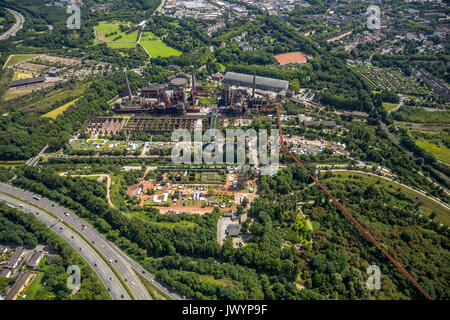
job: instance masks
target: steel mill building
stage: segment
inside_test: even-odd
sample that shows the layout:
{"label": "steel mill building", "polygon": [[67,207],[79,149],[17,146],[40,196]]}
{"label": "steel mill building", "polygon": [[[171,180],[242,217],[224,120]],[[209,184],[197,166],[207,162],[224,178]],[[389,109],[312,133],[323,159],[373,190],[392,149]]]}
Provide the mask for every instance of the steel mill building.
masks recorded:
{"label": "steel mill building", "polygon": [[287,90],[289,86],[289,81],[271,78],[250,75],[246,74],[231,72],[227,72],[224,77],[223,82],[225,84],[241,86],[253,88],[253,81],[255,87],[261,89],[269,91],[278,92],[283,90]]}

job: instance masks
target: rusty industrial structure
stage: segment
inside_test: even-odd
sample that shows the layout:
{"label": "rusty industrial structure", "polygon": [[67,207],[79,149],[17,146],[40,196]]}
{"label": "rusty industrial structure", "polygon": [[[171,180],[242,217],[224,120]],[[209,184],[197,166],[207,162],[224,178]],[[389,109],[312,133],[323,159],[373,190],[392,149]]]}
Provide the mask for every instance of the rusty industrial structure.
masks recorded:
{"label": "rusty industrial structure", "polygon": [[[124,72],[126,86],[125,89],[126,94],[120,101],[115,104],[114,109],[115,113],[130,113],[145,114],[153,116],[168,116],[183,117],[189,114],[200,113],[201,107],[198,103],[198,97],[216,95],[212,87],[198,85],[196,80],[194,67],[192,68],[190,90],[186,89],[188,83],[187,79],[182,77],[174,78],[164,84],[152,84],[146,87],[140,89],[139,95],[134,96],[125,71]],[[277,105],[268,104],[267,97],[256,96],[257,88],[256,90],[257,80],[256,74],[254,71],[252,83],[251,94],[245,89],[231,89],[229,84],[226,84],[224,89],[220,92],[218,102],[218,111],[221,116],[244,116],[250,114],[257,114],[271,110]],[[273,79],[275,82],[280,80]]]}
{"label": "rusty industrial structure", "polygon": [[[215,127],[218,118],[229,117],[239,117],[250,118],[254,115],[266,112],[273,112],[278,104],[269,104],[267,96],[261,95],[260,89],[256,89],[259,80],[253,72],[253,80],[247,78],[247,82],[251,87],[251,91],[244,88],[231,88],[230,83],[225,83],[225,87],[220,93],[216,93],[213,87],[199,85],[196,79],[194,67],[190,76],[191,83],[189,84],[188,78],[178,75],[172,78],[163,84],[151,84],[137,91],[132,87],[124,70],[125,85],[123,89],[122,98],[115,103],[113,109],[115,113],[128,115],[120,118],[112,116],[94,118],[86,130],[93,135],[114,135],[120,132],[127,134],[134,132],[159,133],[165,133],[182,128],[192,131],[199,121],[203,122],[202,130]],[[218,96],[217,104],[208,105],[209,113],[201,112],[200,98],[206,96]],[[273,78],[275,82],[280,81]]]}

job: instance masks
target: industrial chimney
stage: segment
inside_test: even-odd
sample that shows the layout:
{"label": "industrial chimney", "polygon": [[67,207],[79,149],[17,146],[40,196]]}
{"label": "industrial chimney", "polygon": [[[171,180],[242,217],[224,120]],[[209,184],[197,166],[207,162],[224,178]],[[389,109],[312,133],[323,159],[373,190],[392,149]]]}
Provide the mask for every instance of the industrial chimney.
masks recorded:
{"label": "industrial chimney", "polygon": [[124,70],[124,74],[127,88],[129,99],[131,101],[133,97],[130,85],[129,84],[128,78],[127,75],[126,70]]}
{"label": "industrial chimney", "polygon": [[253,100],[255,96],[255,92],[256,76],[256,70],[254,70],[253,75],[252,93],[252,98]]}

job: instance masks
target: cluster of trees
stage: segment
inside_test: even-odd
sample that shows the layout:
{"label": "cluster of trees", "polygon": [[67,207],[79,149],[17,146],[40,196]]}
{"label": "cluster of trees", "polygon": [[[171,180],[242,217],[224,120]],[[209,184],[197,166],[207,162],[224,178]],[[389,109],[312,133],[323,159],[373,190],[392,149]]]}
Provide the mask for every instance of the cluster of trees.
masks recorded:
{"label": "cluster of trees", "polygon": [[[250,228],[257,237],[252,243],[243,248],[233,248],[231,238],[227,240],[222,249],[216,240],[216,228],[219,215],[218,209],[212,214],[203,216],[189,215],[159,215],[155,209],[147,208],[146,220],[136,217],[128,218],[117,210],[109,207],[100,192],[105,192],[103,187],[95,191],[92,182],[88,182],[84,179],[70,179],[58,176],[50,169],[23,168],[23,172],[19,176],[14,183],[24,188],[31,190],[48,197],[75,211],[79,215],[90,220],[97,229],[106,233],[107,237],[131,255],[142,261],[148,256],[162,256],[179,254],[184,256],[197,257],[210,257],[220,261],[244,266],[277,278],[274,283],[284,279],[286,286],[296,277],[298,270],[296,264],[292,261],[295,250],[291,249],[280,251],[281,241],[278,231],[267,222],[263,225],[256,224]],[[179,274],[171,274],[177,279],[181,279]],[[190,222],[190,224],[177,224],[182,221]],[[169,224],[160,222],[171,222]]]}
{"label": "cluster of trees", "polygon": [[[43,280],[47,281],[47,285],[42,287],[36,299],[51,300],[66,300],[70,299],[79,300],[104,300],[109,298],[107,291],[93,271],[75,251],[63,240],[30,214],[8,207],[6,204],[0,203],[0,242],[4,242],[15,243],[21,245],[35,246],[38,244],[45,244],[57,252],[59,256],[54,259],[52,263],[44,272]],[[69,275],[66,271],[69,265],[79,265],[82,279],[80,290],[73,296],[70,295],[71,291],[66,285]],[[0,280],[0,291],[5,282]]]}
{"label": "cluster of trees", "polygon": [[[342,179],[328,181],[323,179],[330,192],[339,199],[363,226],[381,243],[385,246],[390,254],[409,270],[413,277],[436,299],[447,299],[450,293],[450,289],[446,280],[448,273],[444,266],[449,257],[449,232],[447,227],[443,227],[423,216],[418,204],[400,190],[378,183],[374,184],[367,180],[349,176],[351,183],[343,183]],[[423,298],[420,292],[413,287],[381,254],[373,245],[361,239],[361,235],[346,219],[333,204],[329,202],[319,189],[314,187],[312,197],[315,198],[314,204],[304,206],[304,211],[319,228],[320,236],[316,234],[314,245],[314,254],[310,263],[312,272],[322,272],[322,288],[324,293],[331,294],[336,291],[340,294],[363,296],[368,292],[358,292],[359,285],[353,281],[353,286],[348,287],[345,281],[345,270],[351,271],[355,268],[363,274],[368,265],[375,264],[381,268],[382,278],[382,289],[368,294],[379,298]],[[322,262],[320,256],[328,259]],[[361,276],[356,277],[362,280]]]}
{"label": "cluster of trees", "polygon": [[65,143],[69,140],[72,134],[84,127],[85,123],[94,116],[103,113],[110,108],[107,101],[120,92],[120,89],[123,84],[123,75],[119,72],[105,77],[102,76],[94,80],[90,86],[85,92],[84,96],[55,120],[40,117],[40,113],[33,111],[23,111],[19,110],[12,113],[7,117],[0,118],[0,160],[9,160],[28,159],[39,152],[45,144],[49,144],[49,152],[56,151],[63,147]]}

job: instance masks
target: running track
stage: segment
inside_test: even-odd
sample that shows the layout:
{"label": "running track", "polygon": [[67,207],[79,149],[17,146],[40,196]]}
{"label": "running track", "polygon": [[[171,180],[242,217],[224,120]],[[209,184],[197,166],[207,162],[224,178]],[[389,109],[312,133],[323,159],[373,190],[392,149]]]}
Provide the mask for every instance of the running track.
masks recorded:
{"label": "running track", "polygon": [[337,206],[373,244],[392,262],[417,289],[424,295],[427,299],[432,300],[431,296],[425,291],[399,263],[379,244],[376,240],[347,210],[319,181],[287,148],[284,143],[284,141],[278,105],[276,108],[280,139],[282,149],[301,167],[306,171],[309,176],[322,190],[333,202]]}

